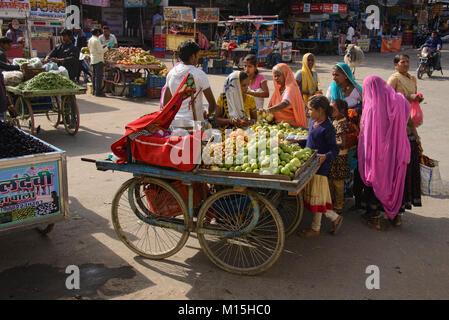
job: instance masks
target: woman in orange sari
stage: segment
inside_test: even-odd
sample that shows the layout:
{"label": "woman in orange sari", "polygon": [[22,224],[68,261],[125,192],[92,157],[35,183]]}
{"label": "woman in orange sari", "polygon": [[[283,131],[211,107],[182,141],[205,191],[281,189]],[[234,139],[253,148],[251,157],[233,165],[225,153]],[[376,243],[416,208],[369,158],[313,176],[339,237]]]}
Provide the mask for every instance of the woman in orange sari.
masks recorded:
{"label": "woman in orange sari", "polygon": [[299,87],[289,66],[283,63],[276,65],[273,69],[273,74],[275,90],[268,107],[268,111],[272,112],[277,123],[284,121],[293,126],[300,127],[307,127],[305,108],[302,96]]}

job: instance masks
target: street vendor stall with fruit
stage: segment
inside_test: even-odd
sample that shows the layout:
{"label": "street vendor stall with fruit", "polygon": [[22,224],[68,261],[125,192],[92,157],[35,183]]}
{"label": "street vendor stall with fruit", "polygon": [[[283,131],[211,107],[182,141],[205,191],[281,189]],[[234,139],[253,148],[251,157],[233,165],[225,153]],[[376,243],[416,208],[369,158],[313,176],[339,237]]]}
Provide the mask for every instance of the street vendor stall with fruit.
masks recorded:
{"label": "street vendor stall with fruit", "polygon": [[106,72],[104,81],[105,85],[110,84],[112,93],[122,96],[125,92],[132,97],[139,97],[147,95],[146,85],[147,79],[153,76],[165,77],[168,72],[166,66],[147,51],[140,48],[130,47],[118,47],[120,48],[108,50],[104,55]]}
{"label": "street vendor stall with fruit", "polygon": [[243,65],[243,59],[247,54],[252,53],[257,56],[259,63],[263,64],[266,58],[271,51],[272,45],[274,38],[277,33],[277,26],[283,24],[283,20],[278,20],[278,15],[274,16],[230,16],[231,20],[225,22],[231,31],[229,42],[223,44],[223,49],[228,50],[231,55],[235,66],[242,67]]}
{"label": "street vendor stall with fruit", "polygon": [[[109,160],[101,161],[86,159],[81,160],[95,163],[98,170],[103,171],[111,170],[133,173],[134,177],[124,183],[117,192],[112,202],[112,221],[117,235],[130,250],[144,257],[152,259],[164,259],[177,253],[185,244],[191,232],[195,232],[202,248],[209,259],[220,268],[229,272],[242,275],[255,275],[267,270],[276,262],[283,250],[285,237],[293,233],[301,221],[303,212],[302,189],[306,186],[320,166],[316,150],[304,149],[290,139],[293,135],[303,137],[306,133],[283,123],[272,125],[260,120],[247,130],[238,129],[227,133],[223,138],[222,131],[212,129],[204,131],[197,128],[192,131],[170,131],[170,125],[185,99],[192,105],[197,95],[193,76],[188,73],[181,83],[176,92],[162,110],[142,117],[126,125],[126,134],[111,146],[112,154]],[[130,231],[137,229],[143,231],[137,234]]]}

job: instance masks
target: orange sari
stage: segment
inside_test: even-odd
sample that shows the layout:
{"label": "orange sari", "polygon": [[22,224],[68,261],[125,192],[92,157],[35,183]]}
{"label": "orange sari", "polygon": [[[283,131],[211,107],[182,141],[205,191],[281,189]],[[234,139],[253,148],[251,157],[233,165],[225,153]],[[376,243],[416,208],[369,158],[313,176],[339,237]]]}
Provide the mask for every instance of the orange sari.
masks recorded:
{"label": "orange sari", "polygon": [[[277,65],[281,70],[284,76],[285,80],[285,90],[287,90],[290,100],[290,105],[287,107],[281,110],[273,112],[274,117],[276,122],[278,123],[282,121],[286,122],[294,126],[301,127],[307,127],[306,119],[305,108],[301,92],[297,83],[295,79],[292,71],[288,65],[282,63]],[[269,108],[282,102],[282,96],[280,92],[280,85],[275,82],[274,83],[275,90],[269,104]],[[274,70],[273,72],[273,80],[274,78]]]}

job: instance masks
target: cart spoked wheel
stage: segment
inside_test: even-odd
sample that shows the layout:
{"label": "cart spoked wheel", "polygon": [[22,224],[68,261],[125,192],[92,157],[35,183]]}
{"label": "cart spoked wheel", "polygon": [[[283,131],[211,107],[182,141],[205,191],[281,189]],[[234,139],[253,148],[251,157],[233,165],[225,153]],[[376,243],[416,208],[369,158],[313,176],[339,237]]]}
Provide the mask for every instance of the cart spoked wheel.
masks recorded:
{"label": "cart spoked wheel", "polygon": [[270,190],[267,192],[259,192],[265,197],[270,200],[273,205],[278,211],[282,219],[284,226],[286,236],[291,236],[301,223],[303,216],[303,212],[304,210],[302,193],[300,193],[296,196],[289,196],[288,193],[289,192],[277,190]]}
{"label": "cart spoked wheel", "polygon": [[117,84],[124,82],[123,76],[121,70],[117,68],[115,70],[114,68],[113,75],[114,83]]}
{"label": "cart spoked wheel", "polygon": [[52,231],[54,227],[54,224],[50,224],[48,225],[40,227],[42,226],[40,226],[36,227],[36,229],[40,234],[45,235]]}
{"label": "cart spoked wheel", "polygon": [[[7,114],[7,121],[14,126],[20,129],[20,123],[18,117],[19,116],[13,116],[8,109]],[[13,102],[13,96],[11,94],[7,93],[7,95],[12,104]]]}
{"label": "cart spoked wheel", "polygon": [[28,130],[33,136],[35,132],[34,114],[31,105],[28,100],[21,97],[19,97],[16,102],[15,107],[15,109],[18,115],[17,118],[20,125],[20,128],[24,130]]}
{"label": "cart spoked wheel", "polygon": [[[200,210],[197,223],[198,227],[216,230],[215,234],[198,233],[198,240],[205,253],[212,262],[222,269],[232,273],[244,275],[253,275],[263,272],[272,266],[279,257],[283,249],[285,238],[282,220],[278,212],[268,200],[255,192],[249,191],[242,192],[229,189],[218,192],[207,199]],[[238,231],[248,227],[255,212],[255,207],[250,198],[256,199],[260,209],[259,219],[255,227],[244,234],[231,237],[220,235],[220,232],[231,231]]]}
{"label": "cart spoked wheel", "polygon": [[[189,219],[186,205],[178,192],[169,184],[158,179],[146,177],[142,178],[134,178],[129,180],[123,184],[116,194],[112,203],[112,219],[115,230],[121,241],[130,249],[137,254],[146,258],[155,259],[164,259],[176,253],[183,247],[189,236],[189,231],[187,227]],[[185,228],[180,231],[173,229],[151,225],[142,221],[138,216],[150,217],[152,221],[170,222],[177,223]]]}
{"label": "cart spoked wheel", "polygon": [[61,121],[61,117],[60,116],[61,112],[60,97],[56,96],[52,97],[51,98],[52,102],[52,106],[51,109],[46,112],[46,117],[55,128],[59,125]]}
{"label": "cart spoked wheel", "polygon": [[67,133],[71,135],[75,135],[79,129],[80,119],[79,111],[75,96],[65,96],[62,98],[61,115],[64,126]]}

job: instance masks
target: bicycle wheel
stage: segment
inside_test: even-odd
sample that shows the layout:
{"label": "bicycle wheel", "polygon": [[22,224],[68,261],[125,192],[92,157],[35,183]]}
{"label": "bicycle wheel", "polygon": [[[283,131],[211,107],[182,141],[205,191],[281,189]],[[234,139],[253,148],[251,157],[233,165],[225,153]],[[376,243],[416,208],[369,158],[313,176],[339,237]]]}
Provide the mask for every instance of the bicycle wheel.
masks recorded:
{"label": "bicycle wheel", "polygon": [[15,107],[15,109],[18,115],[17,119],[19,123],[21,129],[25,130],[29,130],[30,134],[34,135],[35,131],[34,114],[30,104],[28,100],[21,97],[19,97],[16,102]]}
{"label": "bicycle wheel", "polygon": [[64,126],[67,133],[71,135],[75,135],[79,128],[80,119],[79,118],[79,111],[75,96],[64,96],[62,99],[61,115]]}
{"label": "bicycle wheel", "polygon": [[60,124],[61,118],[61,113],[60,100],[58,96],[53,96],[55,97],[51,97],[52,103],[52,107],[46,113],[46,117],[55,128]]}
{"label": "bicycle wheel", "polygon": [[[183,247],[189,236],[189,232],[187,226],[189,220],[186,206],[182,198],[177,191],[172,188],[168,183],[157,179],[146,177],[141,178],[133,178],[124,183],[116,194],[112,203],[112,220],[114,228],[120,240],[131,250],[137,254],[146,258],[155,259],[164,259],[176,253]],[[172,216],[181,216],[177,221],[183,224],[185,228],[182,232],[172,229],[150,225],[142,221],[137,214],[147,217],[151,217],[152,221],[176,221],[161,215],[169,210]],[[148,194],[147,190],[151,190],[151,195]]]}
{"label": "bicycle wheel", "polygon": [[[282,220],[277,211],[268,200],[254,192],[250,191],[240,192],[229,189],[218,192],[206,200],[199,212],[197,224],[199,228],[208,228],[214,230],[214,234],[198,233],[198,239],[201,246],[208,257],[213,263],[222,269],[229,272],[242,275],[253,275],[258,274],[270,268],[279,257],[283,249],[285,238]],[[231,238],[220,234],[220,231],[238,231],[248,226],[254,214],[254,207],[250,197],[255,198],[260,208],[259,220],[254,228],[245,234]]]}
{"label": "bicycle wheel", "polygon": [[286,236],[291,236],[300,224],[302,220],[304,207],[303,206],[303,202],[302,193],[300,193],[296,196],[289,196],[288,193],[289,192],[277,190],[269,190],[264,196],[271,201],[273,205],[278,211],[282,219],[284,226]]}

